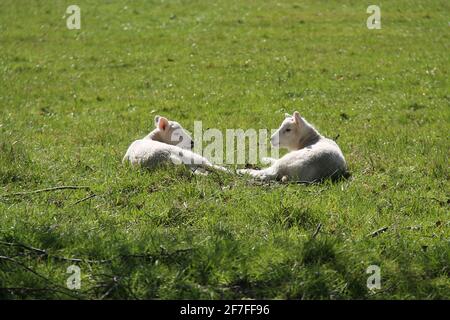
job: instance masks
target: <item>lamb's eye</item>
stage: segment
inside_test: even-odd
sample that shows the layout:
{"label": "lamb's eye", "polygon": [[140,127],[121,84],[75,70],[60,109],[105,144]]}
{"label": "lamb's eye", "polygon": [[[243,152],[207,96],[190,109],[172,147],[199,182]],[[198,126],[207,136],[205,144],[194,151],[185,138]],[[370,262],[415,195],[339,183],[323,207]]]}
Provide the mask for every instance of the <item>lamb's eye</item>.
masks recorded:
{"label": "lamb's eye", "polygon": [[284,131],[289,132],[292,130],[289,128]]}

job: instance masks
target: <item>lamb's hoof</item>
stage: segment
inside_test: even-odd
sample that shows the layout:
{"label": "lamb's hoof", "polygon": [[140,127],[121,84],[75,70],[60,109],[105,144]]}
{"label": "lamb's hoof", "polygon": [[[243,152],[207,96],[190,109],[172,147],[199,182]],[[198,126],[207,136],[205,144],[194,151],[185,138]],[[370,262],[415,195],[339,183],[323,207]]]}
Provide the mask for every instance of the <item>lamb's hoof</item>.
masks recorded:
{"label": "lamb's hoof", "polygon": [[288,175],[287,177],[286,175],[282,177],[281,180],[282,183],[287,183],[289,180]]}

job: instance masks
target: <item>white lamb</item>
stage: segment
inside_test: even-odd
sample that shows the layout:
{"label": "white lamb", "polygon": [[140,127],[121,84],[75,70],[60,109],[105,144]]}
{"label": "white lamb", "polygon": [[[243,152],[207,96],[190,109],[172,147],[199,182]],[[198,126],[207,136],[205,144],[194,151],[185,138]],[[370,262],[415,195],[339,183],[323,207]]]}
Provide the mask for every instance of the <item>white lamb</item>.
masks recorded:
{"label": "white lamb", "polygon": [[267,158],[261,159],[267,163],[271,163],[270,167],[261,170],[247,169],[238,170],[238,173],[248,174],[258,179],[265,180],[273,180],[309,182],[317,182],[329,177],[336,177],[347,172],[347,167],[345,159],[342,152],[337,144],[333,141],[324,137],[296,111],[293,115],[286,114],[286,118],[282,123],[280,127],[271,138],[271,143],[273,147],[283,147],[291,151],[279,159]]}
{"label": "white lamb", "polygon": [[185,164],[197,173],[205,174],[209,170],[214,169],[223,171],[227,171],[225,168],[211,164],[207,159],[191,151],[194,145],[193,141],[189,134],[185,131],[179,123],[174,121],[169,121],[166,117],[155,116],[155,129],[144,138],[134,141],[129,147],[122,161],[123,163],[128,162],[135,166],[140,166],[148,168],[153,168],[164,163]]}

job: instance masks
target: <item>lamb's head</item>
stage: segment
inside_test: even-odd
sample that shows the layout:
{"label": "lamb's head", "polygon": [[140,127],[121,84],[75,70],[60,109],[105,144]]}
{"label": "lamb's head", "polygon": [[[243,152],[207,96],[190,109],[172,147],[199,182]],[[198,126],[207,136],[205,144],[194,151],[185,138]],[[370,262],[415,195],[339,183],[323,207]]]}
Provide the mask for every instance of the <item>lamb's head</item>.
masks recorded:
{"label": "lamb's head", "polygon": [[154,140],[164,143],[178,146],[182,148],[191,150],[194,146],[194,142],[189,134],[178,122],[174,121],[169,121],[166,117],[156,116],[155,119],[155,125],[156,129],[152,132],[151,137]]}
{"label": "lamb's head", "polygon": [[317,131],[304,119],[300,116],[299,112],[295,111],[293,115],[285,114],[285,118],[280,127],[271,137],[271,146],[281,148],[286,148],[291,151],[293,150],[297,150],[303,147],[303,142],[311,138],[318,136]]}

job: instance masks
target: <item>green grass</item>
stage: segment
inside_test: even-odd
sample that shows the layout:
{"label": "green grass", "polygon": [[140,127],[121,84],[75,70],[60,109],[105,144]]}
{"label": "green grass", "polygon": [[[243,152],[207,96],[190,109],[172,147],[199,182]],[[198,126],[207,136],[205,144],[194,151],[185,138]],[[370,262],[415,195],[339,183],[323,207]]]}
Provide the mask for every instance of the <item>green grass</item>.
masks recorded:
{"label": "green grass", "polygon": [[[382,15],[382,30],[367,30],[367,2],[361,1],[171,1],[75,1],[81,8],[82,30],[67,30],[63,14],[72,1],[46,1],[2,0],[0,4],[0,195],[64,185],[90,186],[91,190],[66,190],[0,197],[0,299],[40,298],[139,299],[167,298],[394,299],[450,299],[449,139],[450,119],[449,64],[450,34],[448,1],[378,1]],[[129,144],[152,129],[155,114],[165,115],[192,130],[194,120],[203,120],[203,128],[277,128],[286,112],[298,111],[328,137],[340,136],[338,140],[348,162],[352,177],[343,181],[309,186],[290,184],[257,185],[241,177],[225,175],[195,176],[183,167],[166,167],[151,172],[123,167],[120,161]],[[74,263],[57,257],[104,260],[76,263],[81,268],[82,286],[78,292],[65,289],[68,266]],[[381,267],[381,290],[372,292],[366,288],[366,268],[374,264]],[[46,250],[47,254],[2,243],[19,243]],[[387,231],[373,238],[368,234],[387,225]],[[93,192],[96,197],[76,203]],[[312,237],[319,223],[323,226],[318,234]]]}

